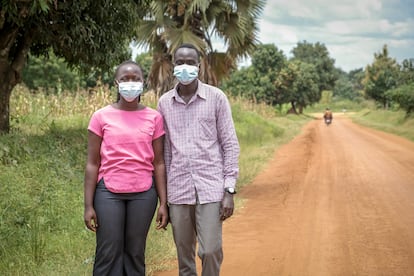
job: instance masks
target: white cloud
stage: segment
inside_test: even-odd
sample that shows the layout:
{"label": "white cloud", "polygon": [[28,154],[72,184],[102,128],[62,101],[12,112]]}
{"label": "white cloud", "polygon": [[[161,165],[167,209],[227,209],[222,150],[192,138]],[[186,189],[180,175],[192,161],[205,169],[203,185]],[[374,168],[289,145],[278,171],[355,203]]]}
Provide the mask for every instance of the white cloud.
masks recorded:
{"label": "white cloud", "polygon": [[260,26],[259,40],[263,43],[273,43],[288,56],[297,43],[305,40],[311,43],[319,42],[325,44],[332,58],[336,60],[335,65],[347,71],[358,68],[364,67],[368,64],[372,63],[374,54],[382,50],[384,44],[388,45],[390,56],[400,61],[406,58],[414,58],[414,42],[414,9],[408,0],[344,0],[339,3],[329,0],[316,0],[312,1],[302,0],[273,0],[267,2],[262,18],[259,22]]}

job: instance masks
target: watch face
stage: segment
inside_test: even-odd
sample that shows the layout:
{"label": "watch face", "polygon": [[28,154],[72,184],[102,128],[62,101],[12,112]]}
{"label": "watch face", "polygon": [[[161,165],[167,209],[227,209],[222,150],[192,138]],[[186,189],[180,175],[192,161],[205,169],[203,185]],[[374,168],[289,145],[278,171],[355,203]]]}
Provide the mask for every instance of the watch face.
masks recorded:
{"label": "watch face", "polygon": [[236,193],[234,188],[227,188],[226,191],[231,194],[235,194]]}

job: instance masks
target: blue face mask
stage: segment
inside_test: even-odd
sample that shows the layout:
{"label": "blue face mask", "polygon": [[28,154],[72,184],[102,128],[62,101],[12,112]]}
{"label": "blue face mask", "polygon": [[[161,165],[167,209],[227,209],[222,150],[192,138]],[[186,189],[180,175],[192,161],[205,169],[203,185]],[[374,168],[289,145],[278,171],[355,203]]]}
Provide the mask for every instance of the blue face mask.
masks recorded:
{"label": "blue face mask", "polygon": [[127,102],[131,102],[135,100],[143,91],[143,83],[141,82],[122,82],[118,83],[118,90],[120,94]]}
{"label": "blue face mask", "polygon": [[189,65],[185,64],[181,64],[183,65],[178,65],[174,67],[174,71],[173,74],[178,80],[181,84],[186,85],[187,85],[194,81],[198,76],[199,69],[198,66]]}

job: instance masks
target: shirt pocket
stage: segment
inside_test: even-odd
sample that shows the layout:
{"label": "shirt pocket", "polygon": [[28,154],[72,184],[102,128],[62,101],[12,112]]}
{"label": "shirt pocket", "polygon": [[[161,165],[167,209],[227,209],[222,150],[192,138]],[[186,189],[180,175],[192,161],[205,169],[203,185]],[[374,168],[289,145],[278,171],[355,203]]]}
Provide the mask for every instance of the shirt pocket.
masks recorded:
{"label": "shirt pocket", "polygon": [[203,140],[216,140],[217,138],[217,131],[216,122],[214,118],[210,118],[200,117],[202,118],[198,118],[199,138]]}

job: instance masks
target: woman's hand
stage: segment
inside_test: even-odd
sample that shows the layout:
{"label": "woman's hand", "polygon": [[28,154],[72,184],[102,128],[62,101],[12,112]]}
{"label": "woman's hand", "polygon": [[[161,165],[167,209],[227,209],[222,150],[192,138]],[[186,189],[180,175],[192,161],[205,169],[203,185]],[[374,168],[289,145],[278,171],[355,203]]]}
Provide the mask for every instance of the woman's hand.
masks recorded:
{"label": "woman's hand", "polygon": [[87,207],[89,208],[85,208],[84,215],[84,220],[86,227],[90,230],[94,232],[96,232],[98,226],[98,222],[97,218],[96,213],[93,207]]}

